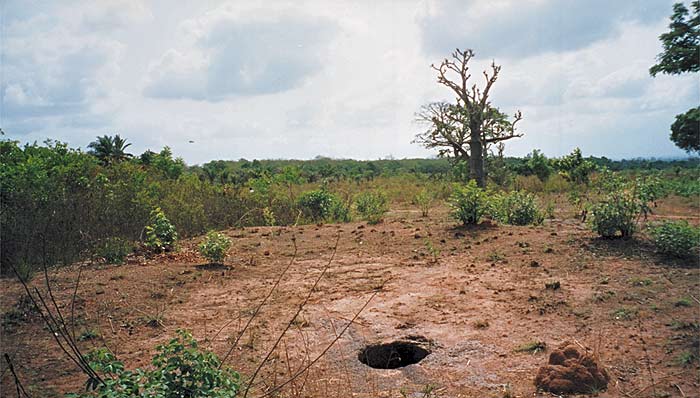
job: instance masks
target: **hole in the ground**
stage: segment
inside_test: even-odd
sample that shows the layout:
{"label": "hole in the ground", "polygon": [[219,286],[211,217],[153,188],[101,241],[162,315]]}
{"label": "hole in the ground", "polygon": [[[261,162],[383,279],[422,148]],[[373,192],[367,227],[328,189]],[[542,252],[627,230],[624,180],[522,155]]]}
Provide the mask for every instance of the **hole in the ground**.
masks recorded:
{"label": "hole in the ground", "polygon": [[398,341],[392,343],[372,345],[365,348],[359,353],[358,358],[362,363],[377,369],[394,369],[417,363],[426,357],[430,352],[419,345],[411,342]]}

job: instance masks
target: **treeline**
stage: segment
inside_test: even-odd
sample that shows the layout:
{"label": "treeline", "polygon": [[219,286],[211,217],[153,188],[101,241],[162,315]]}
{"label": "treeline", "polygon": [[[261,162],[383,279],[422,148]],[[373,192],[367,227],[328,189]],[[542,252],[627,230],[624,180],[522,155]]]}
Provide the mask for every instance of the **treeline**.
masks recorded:
{"label": "treeline", "polygon": [[[241,159],[236,161],[218,160],[208,162],[200,166],[191,166],[188,170],[213,183],[245,184],[250,179],[267,174],[271,175],[280,173],[289,168],[295,168],[304,180],[313,183],[329,179],[339,180],[344,179],[359,181],[369,181],[378,176],[388,177],[409,174],[416,174],[438,179],[443,178],[456,179],[454,167],[447,158],[429,159],[394,159],[372,160],[333,159],[324,157],[318,157],[312,160],[252,160]],[[669,170],[680,170],[700,167],[700,158],[694,158],[667,160],[661,159],[634,159],[612,160],[605,157],[590,157],[583,158],[599,167],[604,167],[612,171]],[[543,155],[537,150],[525,157],[504,157],[500,159],[496,157],[488,157],[487,162],[493,168],[500,162],[508,173],[525,176],[537,174],[537,166],[533,166],[531,158]],[[556,170],[555,159],[544,158],[552,170]]]}
{"label": "treeline", "polygon": [[[323,218],[345,221],[355,216],[364,218],[375,207],[384,208],[383,200],[410,205],[418,194],[427,192],[440,201],[451,195],[453,182],[467,182],[465,165],[454,165],[444,159],[418,159],[363,161],[320,158],[312,160],[213,161],[200,166],[189,167],[166,147],[159,152],[147,151],[136,157],[123,151],[129,145],[118,137],[104,136],[92,144],[90,154],[55,141],[23,145],[11,140],[0,140],[0,236],[2,272],[7,273],[10,267],[32,269],[42,265],[67,264],[80,259],[118,257],[115,252],[129,251],[144,240],[145,230],[158,207],[183,237],[194,236],[213,229],[258,225],[284,225],[318,221],[318,212],[329,212]],[[604,159],[583,158],[579,151],[558,159],[548,159],[537,151],[525,158],[490,158],[488,164],[490,183],[500,190],[526,190],[532,192],[565,192],[578,183],[601,162],[611,169],[678,168],[667,172],[680,177],[666,180],[677,184],[671,190],[685,196],[700,194],[696,160],[610,162]],[[370,202],[362,194],[369,191],[376,193]]]}

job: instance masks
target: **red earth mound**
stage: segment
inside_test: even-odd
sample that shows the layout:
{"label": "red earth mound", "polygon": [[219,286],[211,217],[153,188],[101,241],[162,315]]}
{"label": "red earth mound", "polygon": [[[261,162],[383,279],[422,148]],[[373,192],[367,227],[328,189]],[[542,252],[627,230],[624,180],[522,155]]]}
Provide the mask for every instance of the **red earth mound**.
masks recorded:
{"label": "red earth mound", "polygon": [[559,394],[584,394],[606,389],[609,379],[607,372],[597,364],[593,357],[585,353],[580,352],[576,346],[570,343],[565,343],[550,354],[549,361],[547,365],[540,368],[535,379],[535,384],[539,389]]}

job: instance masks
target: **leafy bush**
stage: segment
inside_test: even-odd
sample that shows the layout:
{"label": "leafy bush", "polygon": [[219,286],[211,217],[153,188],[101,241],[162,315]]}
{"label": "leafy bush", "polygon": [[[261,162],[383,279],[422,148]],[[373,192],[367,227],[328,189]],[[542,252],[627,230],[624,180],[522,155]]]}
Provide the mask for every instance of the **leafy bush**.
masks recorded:
{"label": "leafy bush", "polygon": [[227,252],[231,245],[231,240],[225,235],[214,231],[210,231],[204,240],[199,244],[198,248],[201,255],[212,263],[215,264],[221,264],[225,259]]}
{"label": "leafy bush", "polygon": [[337,221],[344,222],[349,219],[349,212],[347,208],[337,196],[324,189],[317,189],[319,190],[308,191],[301,194],[297,201],[298,205],[305,216],[315,222],[322,221]]}
{"label": "leafy bush", "polygon": [[651,228],[650,232],[654,243],[660,252],[678,257],[693,257],[697,258],[700,245],[700,227],[695,227],[689,224],[686,220],[674,222],[672,221],[667,221],[655,227]]}
{"label": "leafy bush", "polygon": [[538,206],[537,198],[533,194],[522,191],[512,191],[497,198],[494,211],[495,218],[502,222],[509,224],[518,225],[539,224],[543,221],[544,217]]}
{"label": "leafy bush", "polygon": [[560,175],[566,179],[566,180],[576,184],[587,184],[591,173],[596,170],[596,165],[592,162],[590,160],[584,159],[579,148],[575,148],[572,153],[561,158],[553,160],[553,164],[559,171]]}
{"label": "leafy bush", "polygon": [[382,192],[363,192],[355,197],[355,208],[362,218],[370,224],[377,224],[382,220],[383,216],[388,210],[388,201],[386,195]]}
{"label": "leafy bush", "polygon": [[552,171],[550,163],[546,156],[539,150],[536,149],[526,156],[526,165],[530,174],[537,176],[540,181],[545,182],[549,177]]}
{"label": "leafy bush", "polygon": [[196,340],[187,331],[177,330],[178,337],[171,339],[168,343],[157,347],[157,353],[152,360],[153,370],[144,369],[126,370],[123,363],[117,360],[107,349],[95,350],[86,356],[91,367],[98,373],[104,375],[104,384],[92,379],[86,382],[86,392],[68,394],[67,397],[76,398],[158,397],[163,398],[195,398],[199,397],[222,398],[231,398],[236,396],[240,390],[240,375],[226,367],[220,367],[221,363],[217,356],[210,352],[200,350]]}
{"label": "leafy bush", "polygon": [[427,217],[430,209],[435,198],[433,193],[426,189],[422,189],[419,193],[415,195],[413,200],[413,204],[417,206],[421,212],[422,217]]}
{"label": "leafy bush", "polygon": [[465,225],[476,224],[480,221],[481,217],[488,212],[490,202],[486,191],[478,187],[475,181],[471,180],[468,184],[460,186],[455,186],[454,191],[449,200],[449,204],[452,209],[451,216]]}
{"label": "leafy bush", "polygon": [[151,212],[151,224],[146,226],[146,240],[144,244],[147,248],[157,252],[164,252],[174,250],[178,237],[177,231],[172,223],[168,219],[161,209],[158,207]]}
{"label": "leafy bush", "polygon": [[629,237],[636,231],[636,222],[641,212],[641,208],[638,201],[631,193],[620,190],[611,193],[602,201],[592,206],[591,211],[592,215],[591,222],[591,226],[600,236],[608,238],[619,237]]}
{"label": "leafy bush", "polygon": [[96,254],[101,257],[109,264],[122,264],[124,261],[127,255],[133,251],[132,245],[126,240],[119,238],[108,238],[97,247]]}

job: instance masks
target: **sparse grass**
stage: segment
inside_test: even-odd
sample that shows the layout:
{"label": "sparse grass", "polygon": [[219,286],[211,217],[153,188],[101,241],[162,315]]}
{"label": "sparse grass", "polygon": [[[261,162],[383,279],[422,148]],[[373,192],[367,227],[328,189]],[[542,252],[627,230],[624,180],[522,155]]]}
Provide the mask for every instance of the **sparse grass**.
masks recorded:
{"label": "sparse grass", "polygon": [[497,262],[502,260],[505,259],[505,256],[499,252],[494,250],[487,255],[487,260],[488,260],[492,262]]}
{"label": "sparse grass", "polygon": [[100,337],[99,333],[93,329],[89,329],[82,332],[78,339],[80,341],[85,341],[94,339]]}
{"label": "sparse grass", "polygon": [[636,318],[638,314],[638,310],[636,308],[628,307],[622,307],[613,311],[612,315],[615,320],[630,320]]}
{"label": "sparse grass", "polygon": [[630,284],[633,286],[649,286],[653,284],[653,281],[649,278],[640,278],[636,277],[630,279]]}
{"label": "sparse grass", "polygon": [[433,264],[437,264],[439,262],[440,250],[436,248],[433,244],[431,240],[427,239],[426,239],[424,244],[429,253],[431,257],[431,261]]}
{"label": "sparse grass", "polygon": [[526,352],[534,354],[545,351],[546,349],[546,343],[541,341],[533,341],[522,344],[515,349],[515,352]]}
{"label": "sparse grass", "polygon": [[692,306],[692,302],[690,299],[686,298],[682,298],[678,300],[674,303],[675,308],[676,307],[690,307]]}
{"label": "sparse grass", "polygon": [[697,357],[695,354],[689,351],[684,351],[675,359],[675,363],[680,366],[686,367],[691,365],[696,361]]}
{"label": "sparse grass", "polygon": [[679,321],[673,321],[672,323],[667,325],[673,330],[700,330],[700,326],[699,324],[695,322]]}

